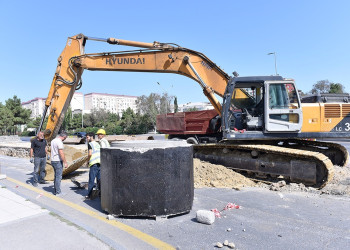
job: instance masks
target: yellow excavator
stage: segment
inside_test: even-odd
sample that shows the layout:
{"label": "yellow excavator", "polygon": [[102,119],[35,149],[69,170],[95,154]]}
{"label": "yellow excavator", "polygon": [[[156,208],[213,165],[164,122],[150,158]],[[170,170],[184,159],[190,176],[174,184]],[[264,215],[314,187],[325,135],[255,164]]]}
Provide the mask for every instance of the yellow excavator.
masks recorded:
{"label": "yellow excavator", "polygon": [[[236,74],[230,76],[203,54],[180,46],[176,44],[155,42],[151,43],[138,42],[112,38],[105,39],[90,37],[79,34],[68,38],[65,48],[59,57],[57,67],[46,102],[39,130],[41,130],[48,109],[50,108],[48,121],[45,131],[45,136],[48,141],[52,141],[58,133],[75,90],[79,89],[82,85],[81,77],[84,70],[150,72],[181,74],[188,77],[199,83],[207,97],[220,117],[222,140],[217,143],[194,145],[194,156],[203,160],[221,164],[229,168],[255,174],[259,176],[281,176],[294,182],[300,182],[317,187],[323,187],[333,176],[333,164],[345,166],[349,157],[346,149],[339,144],[305,140],[309,138],[339,138],[350,137],[350,107],[345,98],[341,101],[322,102],[320,101],[302,104],[294,81],[277,76],[262,76],[240,77]],[[84,48],[87,41],[106,42],[110,44],[137,47],[137,50],[84,54]],[[82,157],[73,163],[64,173],[69,173],[80,167],[87,158]],[[222,106],[215,94],[223,98]]]}

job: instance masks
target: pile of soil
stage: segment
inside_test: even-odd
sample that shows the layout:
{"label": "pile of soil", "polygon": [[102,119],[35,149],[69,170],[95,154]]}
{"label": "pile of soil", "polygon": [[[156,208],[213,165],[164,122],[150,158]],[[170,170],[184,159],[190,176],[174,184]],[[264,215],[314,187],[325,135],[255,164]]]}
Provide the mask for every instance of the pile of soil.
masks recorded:
{"label": "pile of soil", "polygon": [[264,181],[259,182],[255,182],[245,176],[223,166],[209,163],[198,159],[194,159],[194,184],[195,188],[211,187],[222,188],[230,188],[239,189],[245,187],[259,187],[268,189],[272,191],[283,192],[303,192],[317,194],[321,195],[325,194],[329,195],[350,196],[350,164],[344,167],[334,166],[334,177],[326,186],[321,189],[306,186],[301,183],[292,183],[282,180],[273,182],[267,185]]}
{"label": "pile of soil", "polygon": [[256,185],[256,183],[244,176],[236,172],[221,165],[212,164],[208,162],[202,161],[198,159],[194,159],[194,187],[197,188],[209,187],[224,188],[230,188],[239,189],[243,187],[252,187]]}

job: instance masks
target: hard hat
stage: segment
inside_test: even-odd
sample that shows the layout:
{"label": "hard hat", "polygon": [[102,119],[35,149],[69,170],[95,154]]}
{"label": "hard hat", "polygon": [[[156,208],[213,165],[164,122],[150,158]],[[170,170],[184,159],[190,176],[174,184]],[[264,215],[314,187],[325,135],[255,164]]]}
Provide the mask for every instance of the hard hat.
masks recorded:
{"label": "hard hat", "polygon": [[96,134],[101,134],[106,135],[106,133],[104,129],[99,129]]}

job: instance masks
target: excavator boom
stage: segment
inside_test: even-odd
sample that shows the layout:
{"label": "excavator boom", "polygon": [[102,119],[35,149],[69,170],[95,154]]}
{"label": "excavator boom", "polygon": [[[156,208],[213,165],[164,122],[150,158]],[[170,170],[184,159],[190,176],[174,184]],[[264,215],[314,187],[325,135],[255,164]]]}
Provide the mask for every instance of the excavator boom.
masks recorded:
{"label": "excavator boom", "polygon": [[[277,76],[243,77],[230,77],[206,56],[199,52],[181,47],[175,44],[155,42],[149,43],[110,38],[106,39],[90,37],[80,34],[68,38],[65,48],[59,57],[56,71],[46,101],[40,129],[50,107],[48,122],[45,131],[45,138],[50,142],[58,133],[75,90],[82,86],[81,77],[84,70],[101,71],[121,71],[171,73],[183,75],[190,78],[199,83],[205,95],[221,118],[223,141],[215,144],[198,145],[194,146],[194,156],[199,158],[217,163],[221,163],[231,168],[261,175],[282,176],[293,181],[298,181],[319,187],[324,186],[332,177],[333,164],[345,165],[349,157],[347,151],[338,145],[329,143],[308,143],[303,140],[297,140],[301,134],[304,139],[312,132],[319,134],[326,132],[316,126],[321,121],[329,125],[327,129],[334,127],[334,114],[329,112],[335,109],[340,109],[336,129],[345,128],[347,137],[349,133],[348,113],[349,108],[347,104],[341,105],[325,104],[329,111],[322,113],[322,108],[316,110],[312,107],[305,109],[310,115],[305,117],[312,126],[307,127],[303,121],[304,117],[302,107],[294,81]],[[113,45],[136,46],[137,50],[84,54],[85,43],[89,40],[108,43]],[[75,170],[85,162],[86,156],[79,158],[71,164],[65,174],[69,173]],[[223,99],[223,107],[217,99],[216,94]],[[307,129],[304,135],[302,130],[303,125]],[[260,139],[260,143],[255,142]]]}
{"label": "excavator boom", "polygon": [[[84,69],[90,70],[109,71],[123,71],[146,72],[171,73],[180,74],[188,77],[198,82],[202,88],[204,93],[220,115],[222,107],[214,94],[223,97],[229,76],[214,63],[204,55],[198,52],[177,46],[157,42],[151,43],[146,43],[110,38],[106,39],[92,38],[80,34],[75,36],[68,38],[66,46],[58,59],[58,64],[45,105],[46,109],[43,115],[43,120],[46,115],[46,110],[50,107],[50,113],[47,126],[45,132],[46,139],[50,141],[56,136],[64,119],[65,114],[75,90],[81,87],[81,76]],[[86,40],[92,40],[106,42],[112,44],[141,47],[147,49],[128,51],[109,52],[90,54],[83,54]]]}

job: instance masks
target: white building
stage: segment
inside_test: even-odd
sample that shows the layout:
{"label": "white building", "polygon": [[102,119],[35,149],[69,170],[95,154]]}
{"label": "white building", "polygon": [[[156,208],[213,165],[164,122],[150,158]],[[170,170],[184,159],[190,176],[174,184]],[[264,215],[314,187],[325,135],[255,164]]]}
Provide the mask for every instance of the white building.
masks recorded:
{"label": "white building", "polygon": [[84,109],[84,95],[83,93],[75,92],[71,100],[70,106],[73,114],[75,114],[82,113]]}
{"label": "white building", "polygon": [[117,95],[113,94],[97,93],[90,93],[85,95],[84,99],[85,103],[85,109],[86,113],[91,112],[91,110],[104,110],[108,112],[119,114],[121,117],[123,112],[124,111],[128,108],[130,108],[135,112],[137,112],[137,108],[136,103],[137,97],[135,96]]}
{"label": "white building", "polygon": [[[46,98],[37,97],[37,98],[31,100],[26,102],[22,102],[21,105],[23,108],[30,109],[32,112],[30,118],[34,118],[42,116],[45,106],[45,104]],[[84,110],[84,94],[82,93],[76,92],[74,94],[70,104],[71,109],[73,113],[73,114],[80,113]],[[48,115],[50,110],[48,108],[47,115]]]}
{"label": "white building", "polygon": [[43,110],[44,112],[45,102],[46,98],[42,98],[38,97],[36,98],[26,102],[22,102],[21,104],[22,108],[30,109],[31,110],[31,114],[30,118],[35,118],[39,116],[42,116]]}
{"label": "white building", "polygon": [[207,110],[214,109],[210,102],[194,102],[196,103],[188,102],[190,103],[182,104],[178,105],[179,111],[180,112],[185,112],[195,108],[195,109],[199,111],[202,110]]}

